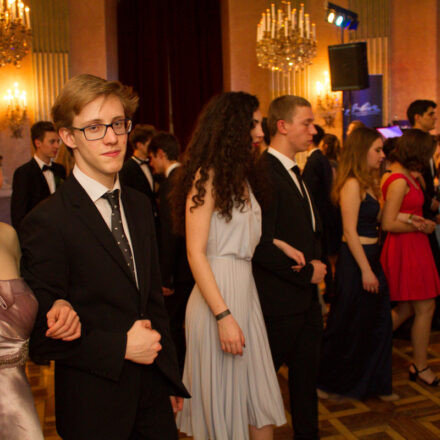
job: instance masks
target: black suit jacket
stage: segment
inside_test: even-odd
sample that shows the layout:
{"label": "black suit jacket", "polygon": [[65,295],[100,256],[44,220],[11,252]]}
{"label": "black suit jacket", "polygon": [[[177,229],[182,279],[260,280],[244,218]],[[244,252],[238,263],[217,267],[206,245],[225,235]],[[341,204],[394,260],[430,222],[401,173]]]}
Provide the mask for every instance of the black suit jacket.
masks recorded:
{"label": "black suit jacket", "polygon": [[124,164],[122,168],[119,173],[119,176],[121,184],[128,186],[137,190],[146,195],[149,199],[152,207],[154,218],[157,219],[158,213],[156,197],[155,193],[151,187],[147,178],[138,163],[133,158],[129,158]]}
{"label": "black suit jacket", "polygon": [[263,207],[262,218],[262,237],[255,251],[253,259],[253,272],[263,312],[267,316],[281,316],[305,312],[310,306],[312,301],[316,300],[316,286],[310,283],[313,272],[313,267],[309,262],[300,272],[296,272],[290,267],[296,263],[284,254],[273,242],[274,238],[282,240],[303,252],[307,261],[321,258],[321,235],[322,229],[318,213],[312,202],[316,223],[316,231],[313,230],[310,215],[305,208],[302,196],[288,172],[277,158],[265,151],[260,159],[268,169],[272,191],[272,199],[270,205]]}
{"label": "black suit jacket", "polygon": [[[12,224],[17,231],[24,216],[30,211],[40,202],[50,196],[50,191],[46,180],[40,167],[34,158],[32,159],[15,170],[13,177],[11,203],[11,216]],[[61,164],[53,163],[55,179],[65,180],[66,175],[65,169]]]}
{"label": "black suit jacket", "polygon": [[334,212],[331,201],[330,196],[333,178],[333,172],[329,161],[319,149],[313,152],[308,158],[302,174],[302,176],[317,208],[325,229],[325,219],[332,216]]}
{"label": "black suit jacket", "polygon": [[173,169],[167,179],[162,182],[159,189],[159,199],[160,225],[161,223],[160,234],[159,247],[162,282],[163,286],[171,288],[177,283],[190,283],[194,282],[190,268],[187,260],[186,249],[186,243],[184,238],[173,233],[171,211],[170,203],[168,197],[173,186],[173,180],[175,179],[177,169]]}
{"label": "black suit jacket", "polygon": [[[30,353],[35,359],[55,359],[55,394],[57,430],[62,437],[72,439],[116,440],[128,438],[133,427],[140,395],[142,377],[152,368],[159,368],[170,388],[170,393],[183,396],[189,396],[180,379],[174,345],[170,339],[168,318],[163,302],[153,221],[149,202],[145,196],[127,187],[121,187],[121,196],[132,242],[139,283],[138,289],[113,236],[93,202],[72,174],[57,192],[31,212],[23,221],[20,236],[23,254],[22,261],[22,273],[39,301],[38,317],[30,341]],[[137,319],[150,319],[154,328],[161,334],[162,349],[152,366],[145,366],[125,360],[126,333]],[[67,342],[46,338],[46,313],[56,298],[67,299],[76,310],[82,322],[82,334],[79,340]]]}

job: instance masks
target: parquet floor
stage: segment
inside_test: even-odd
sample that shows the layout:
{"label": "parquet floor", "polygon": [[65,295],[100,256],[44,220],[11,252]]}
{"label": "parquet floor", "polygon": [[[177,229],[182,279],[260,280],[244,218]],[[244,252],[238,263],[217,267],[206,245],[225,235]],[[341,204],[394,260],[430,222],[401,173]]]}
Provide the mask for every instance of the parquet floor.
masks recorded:
{"label": "parquet floor", "polygon": [[[429,440],[440,439],[440,387],[433,388],[417,383],[409,382],[407,373],[411,354],[410,342],[395,339],[393,353],[393,390],[401,396],[400,400],[393,402],[383,402],[375,398],[362,401],[351,400],[339,401],[319,401],[320,425],[321,440],[342,440],[346,439],[381,440],[389,439],[398,440]],[[53,378],[53,369],[49,367],[39,367],[29,362],[27,370],[35,398],[37,410],[43,425],[46,440],[59,440],[55,428]],[[281,370],[278,376],[285,403],[288,424],[275,430],[275,440],[292,440],[292,432],[287,395],[287,375],[285,370]],[[434,332],[431,338],[430,353],[430,365],[440,376],[440,332]]]}

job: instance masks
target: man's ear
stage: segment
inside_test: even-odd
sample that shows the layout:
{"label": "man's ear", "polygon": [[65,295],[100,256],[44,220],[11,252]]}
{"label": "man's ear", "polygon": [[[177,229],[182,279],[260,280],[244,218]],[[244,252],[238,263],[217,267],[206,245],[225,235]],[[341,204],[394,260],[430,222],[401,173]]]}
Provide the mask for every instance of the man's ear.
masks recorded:
{"label": "man's ear", "polygon": [[277,131],[281,133],[282,134],[286,134],[287,132],[286,125],[286,121],[282,120],[278,120],[277,123]]}
{"label": "man's ear", "polygon": [[42,142],[38,139],[35,139],[34,142],[34,146],[35,150],[36,150],[41,147]]}
{"label": "man's ear", "polygon": [[72,131],[65,127],[63,127],[59,129],[58,133],[63,143],[67,146],[73,149],[77,148],[76,147],[76,143],[75,138]]}

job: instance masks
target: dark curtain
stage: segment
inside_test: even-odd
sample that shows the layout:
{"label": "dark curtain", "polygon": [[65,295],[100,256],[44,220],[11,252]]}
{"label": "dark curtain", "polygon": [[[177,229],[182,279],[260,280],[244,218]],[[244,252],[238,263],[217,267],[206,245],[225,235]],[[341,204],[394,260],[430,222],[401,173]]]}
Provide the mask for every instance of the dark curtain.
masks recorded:
{"label": "dark curtain", "polygon": [[223,90],[221,37],[220,0],[120,0],[118,6],[118,34],[119,78],[121,82],[133,86],[140,98],[140,105],[134,122],[149,123],[161,130],[173,129],[175,134],[185,148],[198,115],[204,104],[214,95]]}

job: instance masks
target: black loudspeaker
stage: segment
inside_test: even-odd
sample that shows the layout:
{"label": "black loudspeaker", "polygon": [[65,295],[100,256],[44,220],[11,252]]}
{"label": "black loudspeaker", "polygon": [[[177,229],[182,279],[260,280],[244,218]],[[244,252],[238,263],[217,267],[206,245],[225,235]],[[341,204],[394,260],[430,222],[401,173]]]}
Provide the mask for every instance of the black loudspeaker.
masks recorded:
{"label": "black loudspeaker", "polygon": [[357,43],[334,45],[328,47],[332,91],[338,91],[359,90],[369,88],[368,64],[367,57],[367,46],[366,42],[357,42]]}

